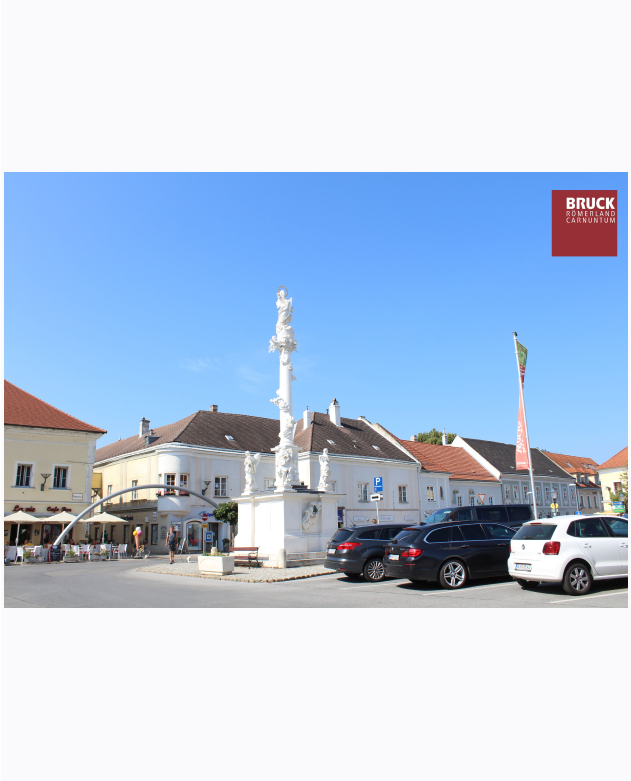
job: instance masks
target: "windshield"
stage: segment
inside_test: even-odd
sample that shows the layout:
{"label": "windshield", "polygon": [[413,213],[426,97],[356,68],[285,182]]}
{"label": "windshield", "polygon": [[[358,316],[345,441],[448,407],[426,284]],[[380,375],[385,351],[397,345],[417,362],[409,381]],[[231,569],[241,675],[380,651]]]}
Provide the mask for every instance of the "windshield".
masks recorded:
{"label": "windshield", "polygon": [[452,510],[450,509],[445,509],[441,510],[438,510],[434,512],[426,518],[425,517],[424,523],[429,524],[434,523],[438,523],[442,522],[446,520],[451,516]]}
{"label": "windshield", "polygon": [[540,524],[534,525],[526,524],[519,529],[513,538],[513,540],[550,540],[557,526],[553,524]]}

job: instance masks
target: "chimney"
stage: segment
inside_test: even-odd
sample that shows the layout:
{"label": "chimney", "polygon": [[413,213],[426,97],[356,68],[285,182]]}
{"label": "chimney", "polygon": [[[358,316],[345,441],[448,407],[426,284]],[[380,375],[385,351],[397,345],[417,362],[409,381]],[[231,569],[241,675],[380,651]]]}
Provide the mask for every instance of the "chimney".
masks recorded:
{"label": "chimney", "polygon": [[443,428],[442,443],[443,447],[447,445],[447,435],[445,429],[446,428]]}
{"label": "chimney", "polygon": [[213,412],[218,412],[218,405],[214,404],[213,404],[211,405],[210,406],[210,411]]}
{"label": "chimney", "polygon": [[139,438],[140,438],[148,434],[150,426],[150,421],[143,417],[140,423],[139,434]]}
{"label": "chimney", "polygon": [[303,414],[303,430],[306,430],[309,425],[311,424],[312,418],[312,414],[309,410],[307,406]]}
{"label": "chimney", "polygon": [[418,435],[414,434],[410,437],[410,441],[416,442],[417,440],[417,436]]}
{"label": "chimney", "polygon": [[364,421],[369,422],[367,418],[364,416],[360,416],[362,415],[358,416],[358,420],[360,420]]}
{"label": "chimney", "polygon": [[340,407],[336,399],[334,398],[331,403],[329,409],[329,415],[330,419],[336,426],[341,427],[341,422]]}

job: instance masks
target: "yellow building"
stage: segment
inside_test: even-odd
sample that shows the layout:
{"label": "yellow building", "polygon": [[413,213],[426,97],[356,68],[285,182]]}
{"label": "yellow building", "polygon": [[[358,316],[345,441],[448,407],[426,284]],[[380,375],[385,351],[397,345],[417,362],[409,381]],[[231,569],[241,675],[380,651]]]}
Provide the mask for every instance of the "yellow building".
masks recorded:
{"label": "yellow building", "polygon": [[612,504],[611,493],[615,494],[622,489],[622,474],[628,471],[628,446],[598,467],[598,472],[602,486],[603,498],[603,504],[605,512],[612,512]]}
{"label": "yellow building", "polygon": [[[5,380],[4,387],[4,433],[5,437],[4,466],[4,516],[21,510],[42,520],[37,523],[20,525],[20,544],[27,541],[37,544],[50,544],[61,532],[61,527],[45,523],[47,518],[64,511],[77,515],[92,503],[92,473],[96,449],[96,442],[106,431],[90,425],[63,412]],[[16,524],[5,523],[4,540],[15,544]]]}

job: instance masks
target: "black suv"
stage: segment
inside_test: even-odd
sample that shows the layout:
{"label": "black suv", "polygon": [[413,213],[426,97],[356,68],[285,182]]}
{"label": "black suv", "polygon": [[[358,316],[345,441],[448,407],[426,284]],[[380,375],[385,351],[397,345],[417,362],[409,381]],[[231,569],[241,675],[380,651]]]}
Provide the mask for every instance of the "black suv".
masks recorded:
{"label": "black suv", "polygon": [[492,505],[464,507],[451,507],[437,510],[424,520],[424,524],[441,523],[452,521],[465,522],[474,521],[495,522],[507,525],[516,529],[521,527],[525,523],[533,518],[531,506],[523,503],[522,505]]}
{"label": "black suv", "polygon": [[469,579],[504,575],[508,575],[507,563],[510,553],[510,541],[517,531],[513,528],[499,523],[463,522],[427,524],[405,528],[387,547],[385,553],[385,573],[387,577],[406,578],[413,582],[438,580],[443,587],[449,589],[462,588]]}
{"label": "black suv", "polygon": [[345,527],[338,530],[327,545],[327,556],[323,566],[331,569],[343,572],[350,577],[359,577],[363,574],[366,579],[372,582],[382,581],[385,576],[384,561],[385,547],[407,526],[388,524],[380,524],[351,527]]}

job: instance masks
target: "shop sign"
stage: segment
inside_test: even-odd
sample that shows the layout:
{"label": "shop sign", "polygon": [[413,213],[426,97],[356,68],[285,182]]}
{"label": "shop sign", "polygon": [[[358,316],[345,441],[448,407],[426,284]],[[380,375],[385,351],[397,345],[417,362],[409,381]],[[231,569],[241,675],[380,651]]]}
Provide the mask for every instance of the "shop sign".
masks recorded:
{"label": "shop sign", "polygon": [[83,493],[73,493],[72,496],[72,500],[74,501],[78,501],[82,502],[83,500]]}
{"label": "shop sign", "polygon": [[35,512],[37,508],[33,507],[29,507],[25,508],[18,505],[15,505],[14,509],[13,507],[13,512],[23,511],[26,512]]}

